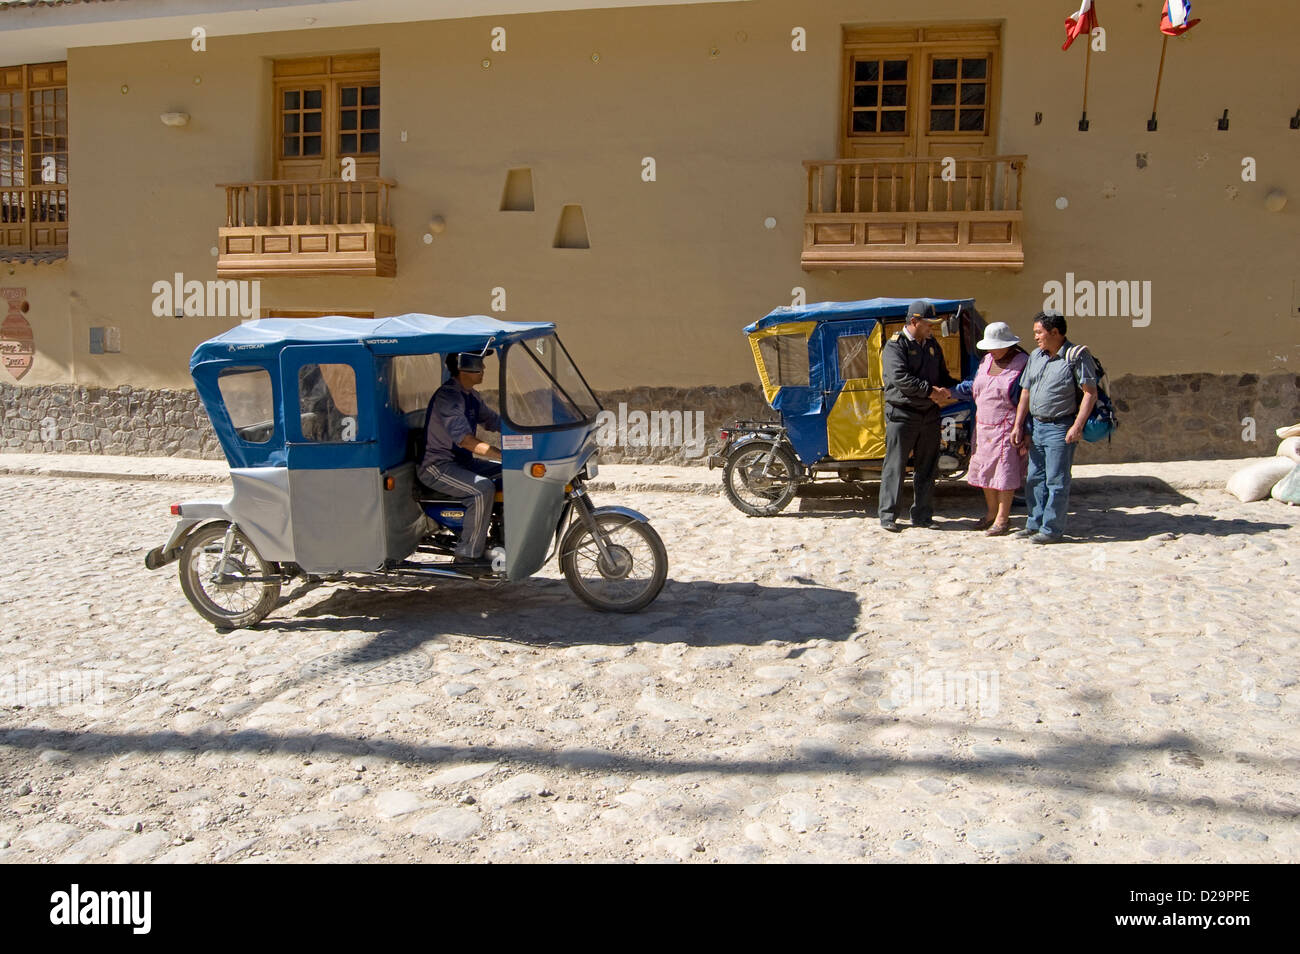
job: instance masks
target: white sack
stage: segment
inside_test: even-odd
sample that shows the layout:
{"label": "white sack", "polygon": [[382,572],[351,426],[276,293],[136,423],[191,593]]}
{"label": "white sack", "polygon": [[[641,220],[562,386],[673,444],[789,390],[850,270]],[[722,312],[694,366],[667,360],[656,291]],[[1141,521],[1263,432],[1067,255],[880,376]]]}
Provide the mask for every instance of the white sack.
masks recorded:
{"label": "white sack", "polygon": [[1274,457],[1257,461],[1239,470],[1227,481],[1226,490],[1245,503],[1267,499],[1274,484],[1289,474],[1297,463],[1285,457]]}

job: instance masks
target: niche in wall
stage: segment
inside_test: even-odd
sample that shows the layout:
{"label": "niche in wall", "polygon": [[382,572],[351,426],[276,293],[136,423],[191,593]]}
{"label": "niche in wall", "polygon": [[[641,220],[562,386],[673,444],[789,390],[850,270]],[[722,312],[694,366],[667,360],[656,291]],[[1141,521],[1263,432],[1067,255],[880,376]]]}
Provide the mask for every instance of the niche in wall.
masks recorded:
{"label": "niche in wall", "polygon": [[582,206],[577,204],[570,204],[563,207],[558,224],[554,242],[554,248],[583,249],[590,248],[589,239]]}
{"label": "niche in wall", "polygon": [[500,211],[518,211],[531,212],[535,209],[532,173],[530,168],[510,169],[507,174],[500,207]]}

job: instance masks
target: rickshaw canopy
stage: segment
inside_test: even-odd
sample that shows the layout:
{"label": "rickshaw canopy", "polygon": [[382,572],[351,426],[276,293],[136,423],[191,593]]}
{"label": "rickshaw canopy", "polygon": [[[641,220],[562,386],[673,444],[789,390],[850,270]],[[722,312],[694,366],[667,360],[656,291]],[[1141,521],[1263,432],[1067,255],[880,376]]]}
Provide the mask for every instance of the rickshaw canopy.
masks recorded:
{"label": "rickshaw canopy", "polygon": [[246,322],[199,345],[191,359],[190,370],[207,361],[262,354],[290,345],[359,344],[378,355],[446,353],[453,351],[479,351],[491,339],[500,344],[553,332],[556,326],[549,322],[508,322],[485,316],[441,317],[417,312],[378,320],[337,316],[309,319],[270,318]]}
{"label": "rickshaw canopy", "polygon": [[[839,461],[883,458],[885,450],[884,391],[881,352],[886,340],[885,325],[900,326],[915,298],[877,298],[850,302],[823,302],[781,307],[745,327],[768,405],[780,412],[790,440],[800,460],[809,465],[827,458]],[[962,321],[953,324],[949,334],[938,336],[951,370],[959,378],[973,377],[980,356],[972,348],[983,327],[972,298],[954,299],[924,298],[933,306],[937,320],[962,314]]]}

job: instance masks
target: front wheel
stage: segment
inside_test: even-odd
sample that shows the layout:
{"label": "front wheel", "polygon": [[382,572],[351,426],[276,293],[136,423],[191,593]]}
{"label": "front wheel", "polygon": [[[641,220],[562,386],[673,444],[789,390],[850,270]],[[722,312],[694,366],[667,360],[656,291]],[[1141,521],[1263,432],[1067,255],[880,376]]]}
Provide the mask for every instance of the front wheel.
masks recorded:
{"label": "front wheel", "polygon": [[200,615],[219,628],[230,629],[249,627],[259,622],[274,609],[280,594],[280,582],[269,579],[276,573],[241,531],[234,529],[223,563],[222,556],[229,524],[213,523],[196,530],[186,541],[179,562],[179,576],[183,592]]}
{"label": "front wheel", "polygon": [[630,613],[641,610],[657,597],[666,579],[668,561],[665,547],[657,532],[647,524],[621,514],[603,514],[594,517],[605,540],[607,554],[602,554],[591,529],[583,521],[575,522],[561,543],[560,564],[567,582],[580,599],[601,611]]}
{"label": "front wheel", "polygon": [[799,470],[793,455],[787,447],[777,444],[769,466],[767,461],[773,445],[764,443],[748,445],[727,458],[723,478],[723,489],[728,500],[740,511],[751,516],[774,516],[783,510],[795,497],[799,483]]}

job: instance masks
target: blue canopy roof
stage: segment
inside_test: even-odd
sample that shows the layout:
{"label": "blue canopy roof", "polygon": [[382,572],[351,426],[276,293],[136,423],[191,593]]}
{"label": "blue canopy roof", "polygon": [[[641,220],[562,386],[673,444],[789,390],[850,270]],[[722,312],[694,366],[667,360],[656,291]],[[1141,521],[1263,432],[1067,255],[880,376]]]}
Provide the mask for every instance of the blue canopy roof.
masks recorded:
{"label": "blue canopy roof", "polygon": [[[748,333],[786,323],[809,321],[827,321],[869,318],[875,319],[904,316],[910,304],[917,299],[891,298],[876,298],[868,300],[845,302],[828,302],[812,303],[797,307],[785,306],[776,309],[757,321],[745,327],[744,331]],[[974,306],[974,299],[938,299],[926,298],[921,300],[931,303],[937,313],[953,312],[961,305]]]}
{"label": "blue canopy roof", "polygon": [[229,358],[235,354],[249,355],[276,351],[283,346],[299,344],[363,344],[376,354],[420,354],[480,350],[493,338],[495,346],[519,339],[553,332],[556,326],[549,322],[508,322],[481,315],[445,317],[413,313],[384,319],[364,319],[338,316],[308,319],[269,318],[243,323],[199,345],[189,362],[192,369],[203,361]]}

